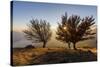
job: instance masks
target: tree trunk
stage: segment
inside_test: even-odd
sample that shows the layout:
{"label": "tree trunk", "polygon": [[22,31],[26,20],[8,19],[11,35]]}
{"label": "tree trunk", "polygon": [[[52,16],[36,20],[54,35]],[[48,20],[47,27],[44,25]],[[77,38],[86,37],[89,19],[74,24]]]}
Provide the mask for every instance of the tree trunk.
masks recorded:
{"label": "tree trunk", "polygon": [[77,50],[76,45],[76,43],[73,43],[73,46],[74,50]]}
{"label": "tree trunk", "polygon": [[68,42],[68,44],[69,50],[71,47],[70,46],[70,42]]}
{"label": "tree trunk", "polygon": [[43,42],[43,48],[47,47],[46,46],[46,42]]}

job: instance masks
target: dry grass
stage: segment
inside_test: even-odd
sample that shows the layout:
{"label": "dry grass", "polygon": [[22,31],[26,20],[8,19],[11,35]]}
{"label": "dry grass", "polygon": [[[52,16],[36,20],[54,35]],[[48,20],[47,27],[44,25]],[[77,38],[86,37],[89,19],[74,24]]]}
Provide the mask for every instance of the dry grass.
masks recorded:
{"label": "dry grass", "polygon": [[88,50],[78,49],[79,50],[74,50],[63,48],[32,48],[28,49],[24,48],[14,48],[13,51],[13,56],[12,60],[13,58],[13,63],[11,63],[15,66],[16,65],[20,66],[18,65],[29,65],[42,64],[46,64],[59,63],[63,63],[78,62],[93,61],[94,61],[98,60],[97,59],[96,53],[95,55],[92,51]]}

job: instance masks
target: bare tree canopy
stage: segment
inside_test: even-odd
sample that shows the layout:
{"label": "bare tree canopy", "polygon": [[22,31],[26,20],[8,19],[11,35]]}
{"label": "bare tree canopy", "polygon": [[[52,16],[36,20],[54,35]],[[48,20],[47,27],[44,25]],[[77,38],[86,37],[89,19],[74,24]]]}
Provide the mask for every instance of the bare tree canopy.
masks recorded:
{"label": "bare tree canopy", "polygon": [[23,31],[26,35],[24,35],[28,38],[27,39],[32,41],[33,42],[43,42],[43,47],[45,47],[47,42],[50,40],[52,32],[51,32],[50,28],[50,24],[45,20],[40,20],[40,21],[37,19],[33,19],[29,22],[31,23],[27,25],[28,27],[28,29]]}
{"label": "bare tree canopy", "polygon": [[58,23],[58,28],[56,33],[57,35],[56,39],[64,42],[67,42],[70,48],[70,43],[73,43],[73,48],[76,49],[76,44],[77,42],[85,40],[94,38],[94,36],[91,36],[95,34],[95,33],[90,32],[92,31],[91,26],[93,26],[95,24],[94,20],[95,20],[92,15],[90,18],[89,16],[82,19],[81,20],[80,16],[76,15],[73,15],[68,18],[67,14],[66,12],[64,16],[62,16],[61,20],[62,18],[62,22],[60,23]]}
{"label": "bare tree canopy", "polygon": [[61,18],[62,19],[61,23],[58,23],[57,33],[56,31],[57,36],[56,39],[66,43],[68,43],[68,47],[70,48],[70,34],[68,30],[69,26],[68,25],[68,19],[67,14],[66,12],[64,17],[63,15]]}

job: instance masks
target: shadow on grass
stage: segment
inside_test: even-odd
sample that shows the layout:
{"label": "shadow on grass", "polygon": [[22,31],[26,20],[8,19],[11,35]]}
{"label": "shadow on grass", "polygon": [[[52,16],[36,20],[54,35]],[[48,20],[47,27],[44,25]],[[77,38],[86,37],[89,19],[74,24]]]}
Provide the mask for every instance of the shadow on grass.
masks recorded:
{"label": "shadow on grass", "polygon": [[[46,48],[41,48],[39,51],[39,48],[36,48],[32,49],[26,49],[28,50],[23,49],[20,51],[18,52],[17,50],[17,56],[15,57],[13,57],[13,62],[14,60],[13,64],[14,66],[27,65],[34,65],[47,64],[51,64],[62,63],[66,63],[81,62],[96,61],[97,59],[97,55],[93,53],[89,50],[88,51],[78,50],[74,50],[59,48],[55,49],[55,48],[52,49],[48,48],[50,49]],[[41,52],[43,49],[43,53]],[[19,56],[18,54],[19,52]]]}

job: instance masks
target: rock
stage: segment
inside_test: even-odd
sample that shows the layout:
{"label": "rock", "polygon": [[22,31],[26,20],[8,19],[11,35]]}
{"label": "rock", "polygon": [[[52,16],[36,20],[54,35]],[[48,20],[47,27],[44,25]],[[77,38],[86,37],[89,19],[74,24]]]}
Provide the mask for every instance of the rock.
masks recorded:
{"label": "rock", "polygon": [[24,48],[36,48],[32,45],[28,45]]}

